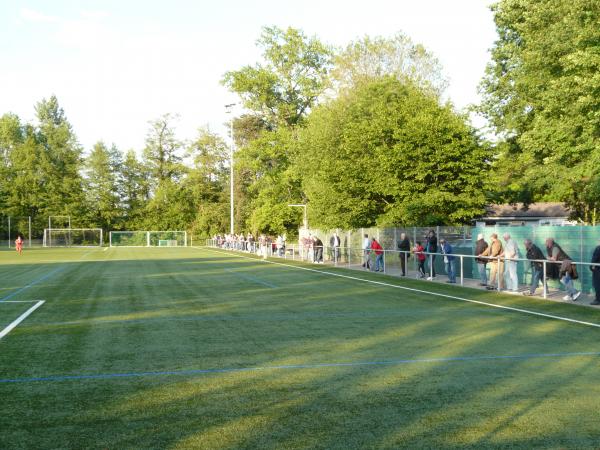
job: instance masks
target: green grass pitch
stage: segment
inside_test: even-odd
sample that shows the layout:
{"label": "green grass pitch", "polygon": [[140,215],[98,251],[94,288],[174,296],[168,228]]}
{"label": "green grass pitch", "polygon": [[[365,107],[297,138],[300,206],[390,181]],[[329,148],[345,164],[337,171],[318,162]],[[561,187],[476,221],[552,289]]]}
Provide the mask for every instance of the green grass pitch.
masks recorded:
{"label": "green grass pitch", "polygon": [[[7,251],[0,252],[0,332],[34,303],[10,303],[41,300],[45,303],[0,340],[0,449],[309,448],[597,448],[600,444],[600,328],[480,305],[433,295],[441,293],[600,324],[600,312],[587,308],[378,275],[288,262],[284,266],[198,248],[160,249],[26,249],[22,257]],[[431,292],[425,293],[308,271],[304,267]]]}

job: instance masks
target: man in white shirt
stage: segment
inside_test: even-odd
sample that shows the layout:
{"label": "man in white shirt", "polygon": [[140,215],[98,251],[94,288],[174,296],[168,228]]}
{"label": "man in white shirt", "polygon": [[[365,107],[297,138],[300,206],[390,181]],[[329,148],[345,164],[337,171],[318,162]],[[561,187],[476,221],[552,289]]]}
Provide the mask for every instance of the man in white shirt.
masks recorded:
{"label": "man in white shirt", "polygon": [[518,286],[517,263],[516,259],[518,256],[518,250],[516,242],[511,237],[509,233],[505,233],[503,237],[506,243],[502,255],[505,259],[506,273],[505,271],[507,289],[511,292],[518,293]]}
{"label": "man in white shirt", "polygon": [[362,243],[363,257],[363,262],[362,267],[367,268],[365,269],[370,270],[370,241],[368,235],[369,234],[364,234],[363,245]]}

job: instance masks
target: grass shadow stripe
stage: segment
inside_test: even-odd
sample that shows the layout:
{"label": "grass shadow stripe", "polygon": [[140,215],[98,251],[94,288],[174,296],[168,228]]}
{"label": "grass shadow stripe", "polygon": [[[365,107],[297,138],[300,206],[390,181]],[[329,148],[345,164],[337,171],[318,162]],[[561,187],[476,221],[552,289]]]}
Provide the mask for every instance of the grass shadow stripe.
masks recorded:
{"label": "grass shadow stripe", "polygon": [[551,353],[508,355],[480,355],[432,358],[345,362],[340,362],[305,364],[299,364],[229,368],[194,369],[180,370],[134,372],[95,374],[66,375],[20,378],[12,378],[0,379],[0,384],[17,383],[54,382],[89,380],[102,380],[126,378],[158,377],[165,376],[186,376],[264,371],[283,370],[307,370],[327,368],[361,367],[378,366],[392,366],[410,364],[445,363],[462,362],[525,360],[549,358],[600,357],[600,352],[570,352],[568,353]]}
{"label": "grass shadow stripe", "polygon": [[[295,268],[301,270],[367,283],[382,286],[430,295],[433,296],[461,301],[516,312],[547,318],[578,324],[596,328],[600,328],[600,324],[596,323],[578,320],[556,315],[543,313],[535,311],[503,305],[496,304],[452,295],[440,293],[388,283],[380,281],[366,279],[348,275],[293,265],[267,260],[262,260],[266,263],[279,266]],[[203,248],[195,247],[198,249],[212,252],[224,255],[233,255],[243,259],[258,260],[255,258],[225,251],[215,250],[211,248]]]}
{"label": "grass shadow stripe", "polygon": [[227,272],[235,275],[247,281],[253,282],[270,288],[277,288],[279,287],[275,285],[265,281],[253,276],[237,271],[225,268],[226,269],[222,269]]}

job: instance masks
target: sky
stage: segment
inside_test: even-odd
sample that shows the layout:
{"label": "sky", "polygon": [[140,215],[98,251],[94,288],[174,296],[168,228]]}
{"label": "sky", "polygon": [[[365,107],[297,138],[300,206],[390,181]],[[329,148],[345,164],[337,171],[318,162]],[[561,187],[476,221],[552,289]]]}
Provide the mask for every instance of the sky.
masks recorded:
{"label": "sky", "polygon": [[230,0],[226,2],[196,0],[146,1],[132,0],[0,0],[0,115],[11,111],[28,123],[35,120],[35,104],[44,98],[56,95],[82,146],[87,152],[99,139],[124,151],[131,149],[141,152],[150,121],[166,113],[177,114],[176,131],[181,140],[192,140],[200,126],[208,125],[212,131],[226,135],[227,114],[223,105],[239,101],[220,82],[225,72],[257,63],[261,56],[256,44],[263,26],[296,27],[328,44],[341,47],[362,36],[390,36],[402,31],[415,42],[422,44],[440,60],[450,84],[446,96],[460,109],[478,101],[477,87],[484,73],[496,35],[489,0],[372,0],[368,1],[308,0],[293,2],[278,0]]}

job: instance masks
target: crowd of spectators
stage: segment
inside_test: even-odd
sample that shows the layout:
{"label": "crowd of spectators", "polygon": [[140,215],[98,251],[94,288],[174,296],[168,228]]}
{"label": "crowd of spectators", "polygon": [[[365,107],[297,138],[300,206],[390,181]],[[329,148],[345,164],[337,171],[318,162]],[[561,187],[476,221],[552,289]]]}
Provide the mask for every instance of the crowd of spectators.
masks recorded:
{"label": "crowd of spectators", "polygon": [[[497,233],[492,233],[487,243],[482,233],[478,235],[474,247],[480,285],[490,290],[504,290],[509,293],[520,294],[517,266],[520,255],[518,245],[509,233],[504,233],[501,240]],[[571,258],[552,237],[545,240],[545,252],[529,239],[524,240],[525,256],[529,263],[531,275],[531,281],[524,295],[533,295],[544,280],[559,280],[565,289],[564,301],[576,301],[582,293],[575,288],[573,281],[579,278],[577,267]],[[401,276],[406,276],[408,259],[414,254],[417,264],[417,278],[436,279],[435,264],[436,256],[442,256],[449,283],[456,283],[456,256],[450,243],[444,238],[438,239],[434,230],[430,230],[422,241],[416,241],[413,247],[405,232],[401,234],[396,246],[400,259]],[[286,234],[275,237],[262,234],[256,239],[251,233],[237,235],[233,234],[218,235],[213,238],[218,247],[234,250],[256,253],[264,257],[275,255],[283,256],[286,250]],[[334,263],[339,263],[341,256],[341,241],[338,233],[332,233],[327,247],[318,236],[310,234],[303,236],[299,239],[298,251],[302,259],[318,264],[322,264],[325,250]],[[362,267],[367,270],[378,272],[385,272],[384,248],[377,239],[364,234],[362,249],[363,256]],[[592,305],[600,305],[600,266],[590,266],[596,297]],[[600,265],[600,244],[595,250],[591,262]],[[548,289],[547,283],[545,287],[546,293]]]}

